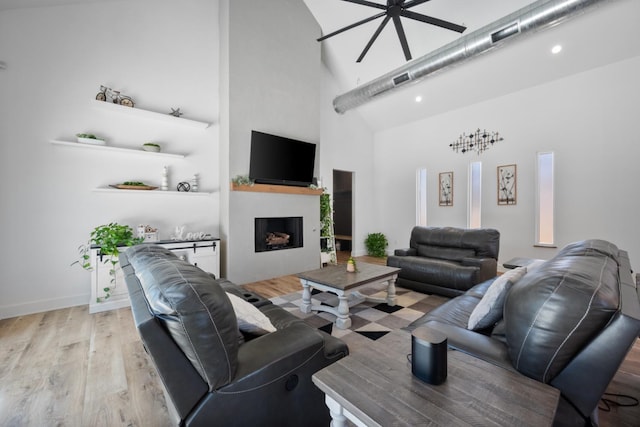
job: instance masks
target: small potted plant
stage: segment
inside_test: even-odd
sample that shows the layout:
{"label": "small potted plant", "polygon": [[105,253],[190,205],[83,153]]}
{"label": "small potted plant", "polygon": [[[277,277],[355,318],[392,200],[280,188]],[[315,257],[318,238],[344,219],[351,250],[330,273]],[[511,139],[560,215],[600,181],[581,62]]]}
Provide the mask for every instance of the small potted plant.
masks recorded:
{"label": "small potted plant", "polygon": [[388,242],[386,236],[382,233],[371,233],[367,235],[364,243],[367,250],[368,255],[381,258],[387,256],[386,249],[388,246]]}
{"label": "small potted plant", "polygon": [[161,151],[161,147],[159,144],[150,142],[149,142],[142,144],[142,148],[144,151],[153,152],[159,152]]}
{"label": "small potted plant", "polygon": [[347,272],[357,272],[357,268],[355,259],[353,257],[349,257],[348,261],[347,262]]}
{"label": "small potted plant", "polygon": [[[100,247],[100,253],[103,257],[102,262],[110,265],[111,286],[103,288],[105,295],[104,299],[109,299],[112,288],[116,286],[115,279],[115,269],[118,262],[119,247],[126,246],[132,246],[142,242],[144,238],[134,237],[133,229],[129,226],[116,223],[111,223],[96,227],[90,234],[88,242],[78,248],[80,259],[71,265],[78,263],[86,270],[91,271],[93,268],[90,261],[90,252],[92,245],[96,245]],[[102,302],[99,297],[97,302]]]}
{"label": "small potted plant", "polygon": [[80,133],[76,134],[76,136],[78,143],[83,143],[97,145],[105,145],[106,143],[104,139],[100,138],[93,134],[87,133]]}
{"label": "small potted plant", "polygon": [[248,175],[236,175],[232,180],[233,185],[236,186],[252,186],[254,185],[254,181],[250,179]]}

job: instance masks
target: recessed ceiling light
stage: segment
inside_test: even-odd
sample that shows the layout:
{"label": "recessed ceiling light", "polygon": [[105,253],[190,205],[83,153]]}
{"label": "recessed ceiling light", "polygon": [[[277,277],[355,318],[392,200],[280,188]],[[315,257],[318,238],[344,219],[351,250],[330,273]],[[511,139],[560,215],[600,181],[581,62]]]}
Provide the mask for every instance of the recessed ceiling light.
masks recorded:
{"label": "recessed ceiling light", "polygon": [[422,97],[423,96],[419,95],[415,97],[415,102],[420,103],[422,101]]}
{"label": "recessed ceiling light", "polygon": [[556,45],[552,47],[551,51],[553,54],[557,54],[562,50],[562,46],[560,45]]}

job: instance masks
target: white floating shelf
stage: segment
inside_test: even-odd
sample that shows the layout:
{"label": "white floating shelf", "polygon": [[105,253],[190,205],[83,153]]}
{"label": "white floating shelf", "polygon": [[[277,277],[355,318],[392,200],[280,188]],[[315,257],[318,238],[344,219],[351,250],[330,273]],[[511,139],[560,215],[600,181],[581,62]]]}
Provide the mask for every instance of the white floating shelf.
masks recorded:
{"label": "white floating shelf", "polygon": [[129,154],[140,155],[161,158],[172,158],[181,159],[185,157],[185,155],[181,154],[145,151],[141,149],[128,148],[105,145],[98,145],[83,143],[59,140],[51,140],[51,144],[66,146],[76,148],[82,148],[103,151],[117,152]]}
{"label": "white floating shelf", "polygon": [[141,195],[175,195],[184,196],[205,197],[209,197],[214,193],[208,192],[200,192],[202,191],[194,192],[164,191],[159,189],[153,190],[140,190],[120,189],[108,187],[99,187],[92,190],[93,192],[104,193],[132,194]]}
{"label": "white floating shelf", "polygon": [[136,107],[128,107],[104,101],[92,100],[91,102],[93,107],[115,112],[143,118],[163,121],[169,123],[192,127],[196,128],[205,129],[210,126],[210,123],[198,121],[181,117],[177,117],[170,114],[141,109]]}

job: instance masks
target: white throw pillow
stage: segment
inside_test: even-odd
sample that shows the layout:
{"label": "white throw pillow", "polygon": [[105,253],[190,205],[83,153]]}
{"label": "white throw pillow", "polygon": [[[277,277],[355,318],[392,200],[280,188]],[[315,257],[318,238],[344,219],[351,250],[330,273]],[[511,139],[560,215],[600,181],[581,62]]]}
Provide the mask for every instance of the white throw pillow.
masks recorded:
{"label": "white throw pillow", "polygon": [[481,300],[474,309],[471,314],[468,321],[468,330],[479,330],[493,325],[501,319],[503,315],[503,307],[507,292],[513,284],[517,282],[527,271],[526,267],[521,267],[507,271],[496,279],[489,287]]}
{"label": "white throw pillow", "polygon": [[241,331],[258,335],[263,335],[277,330],[270,321],[268,317],[261,312],[255,306],[241,298],[231,293],[227,292],[227,295],[231,302],[238,321],[238,326]]}

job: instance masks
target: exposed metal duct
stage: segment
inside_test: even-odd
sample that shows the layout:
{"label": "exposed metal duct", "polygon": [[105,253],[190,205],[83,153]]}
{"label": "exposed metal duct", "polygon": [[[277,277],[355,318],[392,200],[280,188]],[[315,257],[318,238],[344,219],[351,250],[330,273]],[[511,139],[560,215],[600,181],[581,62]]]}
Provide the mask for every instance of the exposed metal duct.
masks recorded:
{"label": "exposed metal duct", "polygon": [[341,114],[366,103],[384,94],[389,94],[393,89],[416,82],[434,73],[488,51],[506,42],[527,33],[550,27],[564,21],[591,6],[604,0],[538,0],[525,7],[465,36],[384,75],[335,98],[333,102],[335,111]]}

